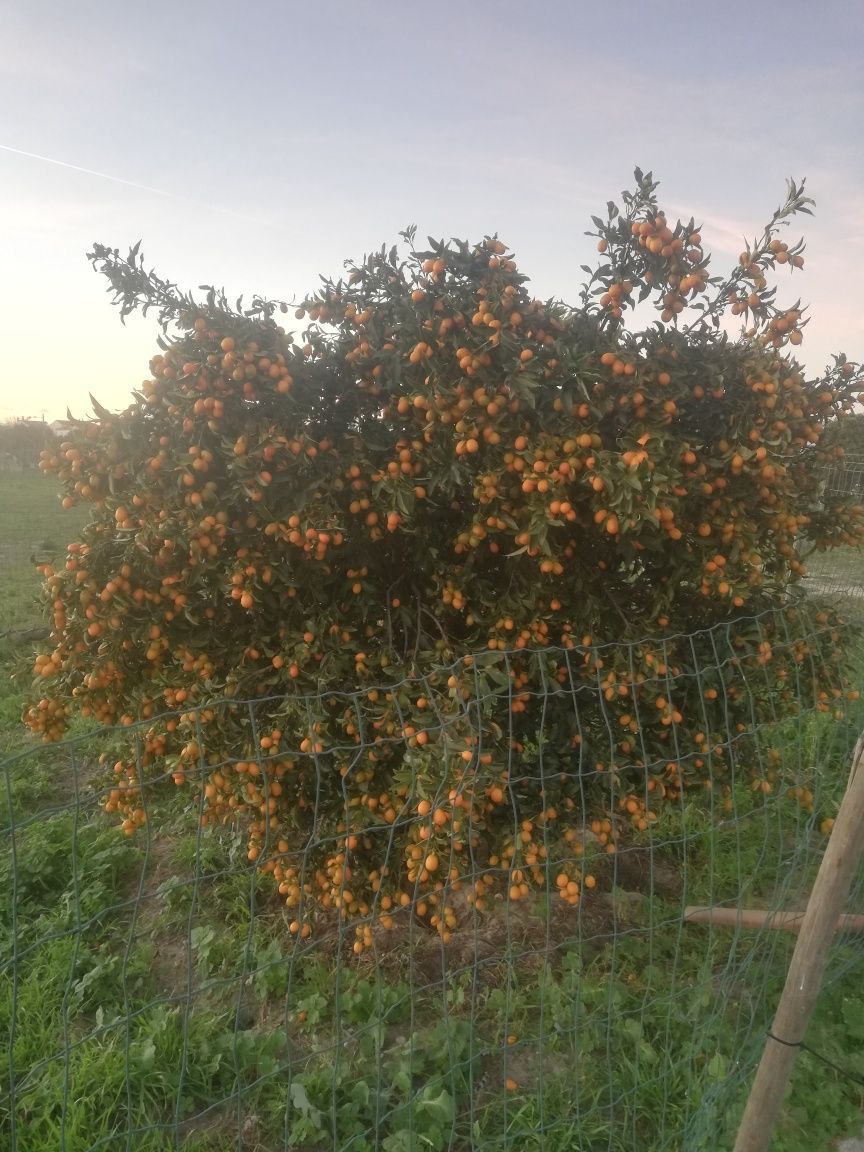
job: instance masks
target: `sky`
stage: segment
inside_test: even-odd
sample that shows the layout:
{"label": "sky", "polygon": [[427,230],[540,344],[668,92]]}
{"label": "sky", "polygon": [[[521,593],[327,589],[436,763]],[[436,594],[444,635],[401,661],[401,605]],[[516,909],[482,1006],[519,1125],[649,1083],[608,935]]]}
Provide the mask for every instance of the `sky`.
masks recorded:
{"label": "sky", "polygon": [[805,274],[780,279],[782,298],[809,302],[812,318],[799,354],[814,375],[836,350],[864,359],[861,280],[864,251],[864,5],[788,0],[784,4],[573,0],[434,0],[318,0],[312,5],[286,0],[157,0],[135,5],[100,0],[0,0],[0,333],[4,350],[0,418],[88,415],[90,392],[109,409],[126,408],[156,349],[157,321],[132,317],[124,327],[85,255],[95,240],[124,250],[140,238],[147,263],[183,287],[216,282],[230,292],[293,299],[316,288],[319,274],[339,276],[344,260],[395,240],[409,223],[421,234],[477,240],[496,230],[514,251],[536,294],[576,302],[584,264],[594,257],[589,218],[630,184],[636,164],[661,179],[660,200],[670,216],[696,217],[717,271],[736,259],[745,237],[756,235],[784,194],[786,177],[804,178],[817,205],[815,219],[801,218],[808,244]]}

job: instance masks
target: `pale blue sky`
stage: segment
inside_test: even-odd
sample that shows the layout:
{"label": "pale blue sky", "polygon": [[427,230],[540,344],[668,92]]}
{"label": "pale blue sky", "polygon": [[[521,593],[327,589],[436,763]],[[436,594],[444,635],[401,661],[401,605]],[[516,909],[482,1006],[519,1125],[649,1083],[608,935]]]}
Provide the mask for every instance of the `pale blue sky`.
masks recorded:
{"label": "pale blue sky", "polygon": [[655,172],[667,210],[700,218],[718,265],[736,255],[782,197],[786,176],[807,176],[818,214],[805,224],[809,242],[806,272],[783,289],[810,302],[814,317],[800,352],[815,371],[835,348],[864,357],[861,274],[864,257],[864,7],[849,3],[655,3],[624,0],[618,3],[354,0],[132,3],[0,1],[0,316],[5,354],[0,416],[85,414],[90,390],[108,407],[124,407],[155,346],[155,322],[134,320],[124,329],[83,255],[95,239],[124,248],[141,237],[148,262],[185,286],[216,280],[230,290],[292,297],[314,287],[319,272],[339,274],[343,259],[395,238],[408,222],[426,233],[475,239],[496,229],[513,248],[539,295],[575,300],[583,263],[592,256],[588,217],[628,184],[636,163]]}

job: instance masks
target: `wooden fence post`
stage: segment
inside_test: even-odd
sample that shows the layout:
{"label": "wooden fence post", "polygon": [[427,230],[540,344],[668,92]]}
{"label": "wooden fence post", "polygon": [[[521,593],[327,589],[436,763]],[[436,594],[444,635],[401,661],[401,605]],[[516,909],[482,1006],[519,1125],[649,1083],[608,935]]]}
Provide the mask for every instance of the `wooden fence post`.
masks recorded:
{"label": "wooden fence post", "polygon": [[734,1152],[767,1152],[798,1050],[797,1046],[804,1038],[809,1020],[818,998],[838,919],[845,905],[864,847],[864,737],[863,733],[855,748],[848,785],[810,896],[776,1013],[750,1093],[734,1147]]}

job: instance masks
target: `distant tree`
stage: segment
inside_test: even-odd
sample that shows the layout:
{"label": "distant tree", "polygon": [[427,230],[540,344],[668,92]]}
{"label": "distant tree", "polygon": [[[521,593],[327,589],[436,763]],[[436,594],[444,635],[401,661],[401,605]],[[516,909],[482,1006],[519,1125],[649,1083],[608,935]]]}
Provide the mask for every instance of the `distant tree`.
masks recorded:
{"label": "distant tree", "polygon": [[842,420],[832,421],[827,430],[827,438],[829,442],[842,448],[846,456],[864,458],[864,413],[860,412],[847,414]]}
{"label": "distant tree", "polygon": [[28,419],[15,419],[0,423],[0,453],[12,458],[22,468],[29,469],[38,467],[40,455],[43,451],[56,448],[58,441],[50,426],[44,422]]}

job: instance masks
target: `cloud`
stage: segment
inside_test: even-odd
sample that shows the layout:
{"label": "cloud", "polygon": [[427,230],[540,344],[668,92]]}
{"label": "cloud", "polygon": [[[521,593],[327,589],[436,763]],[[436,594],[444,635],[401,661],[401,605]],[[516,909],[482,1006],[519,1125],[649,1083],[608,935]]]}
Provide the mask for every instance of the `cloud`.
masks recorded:
{"label": "cloud", "polygon": [[174,200],[236,218],[247,222],[275,228],[280,226],[276,222],[219,205],[208,201],[204,201],[168,190],[141,183],[112,174],[99,171],[58,159],[6,145],[0,144],[1,151],[50,165],[161,197]]}

